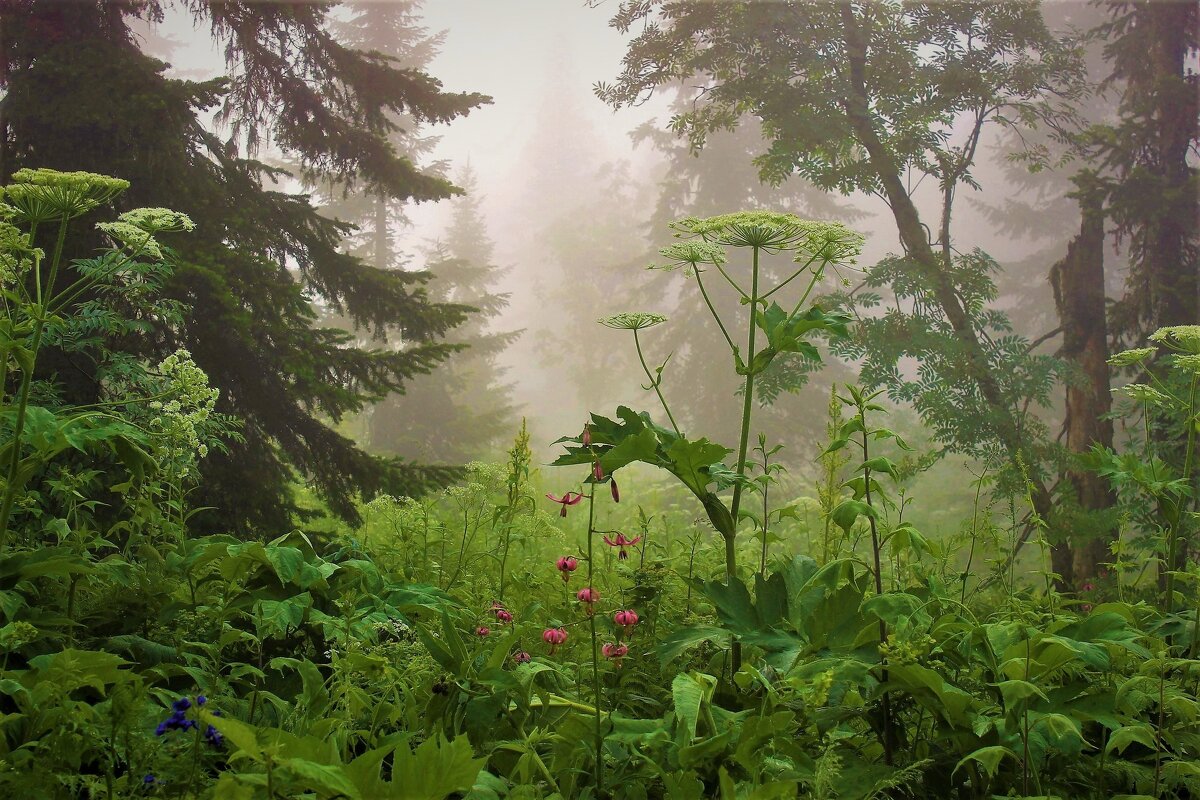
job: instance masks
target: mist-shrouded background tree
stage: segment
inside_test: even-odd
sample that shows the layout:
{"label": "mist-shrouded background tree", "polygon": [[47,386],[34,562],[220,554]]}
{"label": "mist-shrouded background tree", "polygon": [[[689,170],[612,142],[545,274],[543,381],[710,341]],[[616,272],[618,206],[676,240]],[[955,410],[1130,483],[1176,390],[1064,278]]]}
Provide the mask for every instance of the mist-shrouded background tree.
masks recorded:
{"label": "mist-shrouded background tree", "polygon": [[[762,181],[752,162],[765,143],[758,119],[747,115],[731,130],[713,131],[701,151],[651,123],[641,126],[634,135],[653,146],[666,160],[666,170],[658,185],[658,203],[653,220],[654,229],[662,234],[671,222],[689,216],[708,217],[743,209],[782,210],[802,217],[853,224],[867,215],[846,202],[799,180],[775,185]],[[741,383],[722,360],[712,358],[711,345],[720,341],[720,334],[693,280],[675,289],[672,303],[666,312],[674,324],[660,329],[661,348],[674,353],[668,372],[669,388],[690,428],[725,442],[737,441],[738,419],[713,398],[725,396],[733,401]],[[773,442],[787,440],[794,444],[779,456],[798,465],[808,460],[812,453],[800,447],[823,436],[825,420],[807,403],[798,402],[792,395],[806,385],[813,365],[795,354],[784,354],[760,377],[758,398],[763,407],[754,418],[754,426]],[[746,312],[735,293],[724,292],[719,280],[711,293],[714,304],[727,320]],[[818,377],[820,385],[850,379],[841,362],[828,363]],[[677,86],[672,111],[681,115],[692,103],[689,90]],[[767,279],[782,279],[786,275],[774,275],[772,270],[785,270],[790,263],[764,263]],[[820,289],[827,292],[840,284],[838,277],[830,275]],[[809,396],[827,396],[828,388]]]}
{"label": "mist-shrouded background tree", "polygon": [[[1048,31],[1037,3],[765,3],[735,4],[634,2],[620,5],[612,24],[625,33],[637,28],[617,82],[597,87],[600,96],[615,107],[636,103],[657,88],[685,80],[699,85],[694,104],[672,121],[672,129],[700,149],[714,132],[734,126],[748,113],[760,120],[766,141],[755,161],[764,180],[776,183],[799,177],[826,191],[867,193],[881,198],[891,212],[903,252],[874,268],[866,284],[844,298],[862,317],[857,343],[845,354],[863,360],[863,382],[886,386],[894,399],[914,404],[947,452],[958,452],[1004,466],[1011,484],[1029,484],[1034,509],[1043,520],[1050,519],[1051,495],[1045,467],[1051,455],[1045,423],[1029,410],[1045,404],[1062,366],[1052,358],[1030,354],[1028,338],[1014,331],[1007,316],[994,307],[996,261],[955,235],[955,198],[964,187],[974,187],[977,150],[984,134],[997,125],[1032,125],[1058,121],[1081,90],[1081,62],[1076,48]],[[882,307],[884,289],[898,298]]]}
{"label": "mist-shrouded background tree", "polygon": [[[478,197],[468,196],[457,199],[446,238],[422,256],[426,291],[433,302],[469,308],[467,319],[443,340],[459,349],[437,370],[414,380],[364,410],[354,426],[365,439],[359,443],[372,452],[428,463],[458,464],[489,453],[493,445],[510,436],[515,414],[495,358],[518,334],[488,331],[488,325],[507,306],[508,296],[495,288],[504,272],[495,266],[493,250]],[[406,199],[312,175],[312,187],[321,199],[321,214],[354,224],[357,229],[346,241],[347,251],[379,269],[412,271],[411,258],[399,244],[409,224]],[[350,4],[348,17],[331,25],[337,40],[357,50],[380,52],[402,69],[426,71],[444,43],[445,32],[431,32],[422,22],[420,0],[402,0],[398,2]],[[394,150],[432,175],[445,177],[447,163],[430,159],[440,137],[429,134],[411,114],[391,113],[393,129],[387,137]],[[328,313],[327,322],[360,336],[353,320],[343,314]],[[475,177],[465,168],[457,182],[468,195],[475,193]],[[404,348],[403,334],[393,337],[394,346]]]}
{"label": "mist-shrouded background tree", "polygon": [[1119,95],[1117,119],[1096,131],[1095,156],[1101,168],[1109,215],[1119,236],[1127,242],[1130,261],[1126,295],[1114,310],[1114,329],[1131,343],[1140,344],[1146,335],[1163,326],[1194,324],[1200,319],[1200,237],[1197,232],[1198,172],[1192,159],[1200,136],[1198,81],[1193,60],[1200,44],[1200,12],[1194,2],[1114,2],[1103,4],[1112,17],[1098,29],[1111,70],[1106,83]]}
{"label": "mist-shrouded background tree", "polygon": [[[1200,140],[1200,82],[1194,62],[1200,46],[1200,12],[1194,2],[1161,2],[1111,2],[1100,4],[1110,17],[1093,31],[1103,45],[1109,69],[1104,83],[1118,106],[1112,119],[1090,128],[1084,138],[1094,206],[1102,208],[1117,242],[1124,245],[1129,255],[1124,294],[1111,307],[1108,329],[1114,342],[1135,347],[1146,345],[1147,337],[1162,327],[1200,323],[1200,231],[1197,226],[1200,203],[1200,174],[1195,161]],[[1174,475],[1189,474],[1192,445],[1187,426],[1176,413],[1157,414],[1146,411],[1150,438]],[[1158,572],[1164,584],[1169,570],[1181,570],[1199,545],[1194,514],[1182,515],[1176,535],[1182,546],[1171,545],[1174,561]],[[1147,368],[1165,379],[1169,371],[1166,361],[1135,365],[1134,380],[1144,380]],[[1192,476],[1192,498],[1197,497],[1197,480]],[[1186,396],[1186,385],[1177,387]]]}
{"label": "mist-shrouded background tree", "polygon": [[[337,42],[328,27],[331,4],[301,2],[250,4],[17,0],[0,5],[0,89],[0,173],[27,166],[88,170],[125,177],[134,187],[121,201],[131,206],[168,206],[189,214],[198,225],[195,234],[177,243],[175,274],[167,293],[190,309],[181,326],[161,326],[151,339],[155,357],[186,346],[221,391],[220,409],[243,418],[245,442],[207,460],[200,503],[220,507],[205,524],[236,530],[277,530],[290,526],[291,482],[297,477],[310,483],[339,515],[353,519],[356,494],[411,493],[450,480],[456,472],[368,454],[328,425],[439,365],[456,348],[440,339],[465,317],[465,308],[430,301],[423,273],[378,268],[340,249],[349,227],[320,216],[307,197],[271,183],[282,175],[255,157],[270,147],[294,161],[310,178],[319,176],[398,201],[439,200],[458,193],[451,181],[421,169],[389,143],[398,114],[425,123],[447,123],[488,101],[481,94],[449,93],[431,76]],[[142,53],[131,26],[160,19],[167,9],[184,10],[225,50],[227,77],[198,82],[167,77],[165,64]],[[44,377],[58,379],[75,402],[86,402],[95,388],[87,366],[48,359]],[[363,346],[344,331],[318,324],[313,300],[351,320],[380,344]],[[202,120],[211,111],[220,112],[220,135]],[[394,330],[401,330],[403,347],[383,346]]]}
{"label": "mist-shrouded background tree", "polygon": [[455,178],[467,194],[454,200],[450,226],[428,252],[428,268],[433,277],[426,287],[432,300],[472,308],[467,320],[447,335],[446,342],[464,347],[431,374],[416,377],[406,385],[403,392],[390,395],[369,409],[365,426],[369,450],[430,462],[457,464],[495,454],[499,445],[511,438],[517,424],[516,413],[498,356],[521,335],[521,331],[494,331],[495,321],[508,305],[509,295],[496,289],[505,271],[494,264],[494,249],[481,208],[474,175],[468,166]]}
{"label": "mist-shrouded background tree", "polygon": [[[331,218],[351,223],[357,228],[343,241],[347,251],[379,269],[402,269],[407,258],[398,245],[401,232],[409,223],[405,210],[411,198],[391,196],[379,187],[338,180],[339,176],[320,173],[306,175],[310,187],[319,200],[321,213]],[[423,25],[420,13],[422,0],[397,0],[393,2],[348,3],[345,18],[331,22],[330,30],[339,43],[354,50],[380,53],[398,69],[426,71],[445,40],[445,32],[432,32]],[[420,121],[410,114],[393,111],[387,115],[391,127],[385,138],[398,155],[419,166],[426,174],[445,179],[446,164],[439,161],[429,162],[439,138],[421,130]]]}

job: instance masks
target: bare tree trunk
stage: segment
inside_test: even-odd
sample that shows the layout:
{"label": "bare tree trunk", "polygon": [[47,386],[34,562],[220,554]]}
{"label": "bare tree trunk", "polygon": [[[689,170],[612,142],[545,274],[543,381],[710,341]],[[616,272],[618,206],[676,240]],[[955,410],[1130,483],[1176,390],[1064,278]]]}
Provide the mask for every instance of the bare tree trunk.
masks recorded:
{"label": "bare tree trunk", "polygon": [[1156,123],[1154,152],[1148,155],[1148,167],[1162,182],[1162,192],[1184,206],[1179,213],[1155,215],[1146,239],[1150,268],[1152,315],[1152,330],[1163,326],[1190,325],[1200,322],[1200,267],[1194,249],[1197,198],[1195,192],[1188,190],[1192,172],[1187,156],[1196,130],[1197,99],[1194,85],[1186,79],[1189,38],[1195,37],[1196,11],[1192,4],[1184,2],[1145,2],[1138,4],[1137,22],[1154,32],[1149,38],[1154,44],[1145,56],[1153,65],[1151,74],[1155,83],[1151,91],[1156,107],[1153,117]]}
{"label": "bare tree trunk", "polygon": [[[1104,417],[1111,407],[1103,254],[1105,238],[1102,196],[1083,187],[1080,197],[1082,220],[1080,233],[1069,244],[1066,256],[1051,268],[1050,279],[1063,334],[1062,357],[1077,364],[1083,376],[1082,382],[1069,382],[1066,388],[1066,447],[1072,453],[1087,453],[1095,444],[1111,448],[1113,440],[1113,423]],[[1081,541],[1069,542],[1054,551],[1054,568],[1068,585],[1078,586],[1082,582],[1095,578],[1100,564],[1109,557],[1110,537],[1106,534]],[[1067,471],[1066,478],[1073,487],[1081,510],[1099,511],[1112,507],[1115,497],[1107,481],[1091,471],[1072,469]]]}
{"label": "bare tree trunk", "polygon": [[374,244],[375,254],[375,266],[379,269],[389,269],[391,265],[390,235],[388,215],[388,199],[382,195],[375,198]]}

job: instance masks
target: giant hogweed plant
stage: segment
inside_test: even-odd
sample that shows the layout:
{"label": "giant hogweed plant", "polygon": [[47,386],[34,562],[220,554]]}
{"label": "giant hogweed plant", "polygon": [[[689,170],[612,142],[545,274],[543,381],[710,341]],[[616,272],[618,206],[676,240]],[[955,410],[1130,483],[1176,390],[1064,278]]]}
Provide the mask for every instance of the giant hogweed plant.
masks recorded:
{"label": "giant hogweed plant", "polygon": [[[637,460],[667,470],[699,500],[711,525],[724,539],[727,576],[737,576],[737,533],[743,517],[743,495],[757,486],[748,475],[748,459],[757,381],[781,355],[797,355],[819,363],[821,355],[810,339],[819,336],[846,336],[849,317],[808,301],[828,271],[853,264],[861,249],[862,237],[839,223],[812,222],[787,214],[760,211],[729,214],[705,219],[686,218],[671,225],[679,242],[662,250],[662,269],[679,270],[692,281],[717,325],[734,371],[742,378],[739,440],[735,451],[705,438],[689,438],[679,425],[664,391],[664,373],[670,357],[652,369],[643,353],[642,332],[666,322],[663,316],[651,313],[623,313],[600,320],[606,327],[629,331],[648,382],[645,388],[655,392],[669,427],[654,421],[649,413],[618,407],[616,420],[593,414],[590,426],[593,443],[585,447],[579,437],[563,437],[567,452],[554,462],[556,466],[596,462],[608,475]],[[735,292],[746,312],[737,319],[725,319],[711,299],[717,289]],[[763,258],[790,258],[794,267],[772,286],[764,283]],[[734,672],[740,661],[740,649],[735,642],[733,654]],[[734,451],[737,457],[731,467],[724,460]],[[730,261],[733,254],[743,255],[739,262]],[[719,494],[730,489],[728,499]]]}
{"label": "giant hogweed plant", "polygon": [[[168,324],[179,321],[178,305],[160,298],[160,288],[171,270],[159,236],[193,229],[187,216],[164,208],[140,208],[121,213],[115,221],[96,223],[109,245],[93,258],[71,259],[65,251],[70,227],[83,216],[106,206],[129,187],[126,181],[101,175],[23,168],[0,192],[0,407],[3,438],[0,444],[0,473],[5,477],[0,502],[0,553],[12,543],[17,510],[52,533],[71,521],[39,510],[38,493],[25,492],[29,482],[75,451],[94,458],[113,457],[126,468],[131,480],[114,486],[119,493],[135,491],[149,471],[163,484],[179,488],[195,477],[194,462],[204,456],[217,428],[230,431],[230,420],[212,412],[217,394],[182,349],[156,366],[108,348],[104,340],[149,334],[153,319]],[[57,401],[52,383],[36,378],[39,359],[46,347],[84,355],[98,367],[100,401],[86,406],[68,406]],[[50,487],[67,485],[79,476],[50,474]],[[171,489],[161,506],[181,508],[177,489]],[[78,521],[83,505],[66,514]],[[37,246],[47,240],[49,251]]]}

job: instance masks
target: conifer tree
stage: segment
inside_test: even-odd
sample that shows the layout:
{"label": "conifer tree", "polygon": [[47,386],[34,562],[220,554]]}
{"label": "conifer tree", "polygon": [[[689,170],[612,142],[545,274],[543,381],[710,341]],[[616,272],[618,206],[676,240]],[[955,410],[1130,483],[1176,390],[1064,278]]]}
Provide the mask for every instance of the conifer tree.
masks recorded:
{"label": "conifer tree", "polygon": [[372,408],[369,418],[369,446],[373,450],[426,461],[458,463],[487,455],[493,446],[510,438],[516,416],[497,356],[520,335],[520,331],[494,331],[492,324],[508,305],[509,295],[495,289],[505,271],[494,264],[494,245],[488,236],[474,174],[468,166],[456,178],[467,194],[455,200],[451,221],[443,241],[435,243],[429,255],[429,269],[433,277],[426,286],[433,301],[471,308],[468,318],[445,337],[447,342],[464,348],[450,356],[443,368],[413,380],[401,393],[391,395]]}
{"label": "conifer tree", "polygon": [[[168,4],[154,0],[132,3],[13,0],[0,6],[0,173],[26,166],[89,170],[124,177],[135,187],[122,200],[132,206],[168,206],[189,214],[197,224],[195,235],[179,243],[170,295],[190,308],[183,325],[156,330],[156,357],[185,345],[221,392],[221,410],[244,418],[246,442],[209,461],[201,503],[225,509],[226,516],[208,520],[227,529],[277,531],[290,525],[290,483],[296,475],[311,484],[340,516],[353,518],[356,493],[412,493],[451,479],[455,471],[369,455],[328,425],[397,389],[415,375],[431,371],[455,349],[440,338],[464,317],[465,308],[430,301],[422,273],[379,269],[339,249],[349,226],[320,217],[307,197],[270,184],[282,174],[254,157],[268,144],[286,153],[310,176],[323,176],[398,201],[441,200],[459,192],[450,181],[421,169],[388,142],[399,113],[421,122],[448,122],[487,101],[482,95],[446,93],[438,81],[419,70],[401,68],[381,55],[357,51],[338,42],[328,29],[332,3],[289,2],[238,4],[191,1],[179,3],[225,47],[228,77],[202,82],[168,78],[163,63],[140,53],[130,23],[161,18]],[[362,345],[344,331],[318,325],[313,301],[346,316],[385,346],[389,331],[402,330],[403,347]],[[222,136],[202,122],[214,109],[220,113]],[[72,383],[73,400],[87,401],[88,381]],[[74,373],[61,363],[51,379]]]}
{"label": "conifer tree", "polygon": [[1107,170],[1105,183],[1110,216],[1120,237],[1128,240],[1131,264],[1126,296],[1116,307],[1113,320],[1118,331],[1138,345],[1150,333],[1163,326],[1195,324],[1200,318],[1200,237],[1196,230],[1200,173],[1190,160],[1200,140],[1198,76],[1189,63],[1200,47],[1200,12],[1194,2],[1143,0],[1139,2],[1108,2],[1111,20],[1096,31],[1108,43],[1105,52],[1111,67],[1108,83],[1117,89],[1120,98],[1117,123],[1099,130],[1097,156]]}

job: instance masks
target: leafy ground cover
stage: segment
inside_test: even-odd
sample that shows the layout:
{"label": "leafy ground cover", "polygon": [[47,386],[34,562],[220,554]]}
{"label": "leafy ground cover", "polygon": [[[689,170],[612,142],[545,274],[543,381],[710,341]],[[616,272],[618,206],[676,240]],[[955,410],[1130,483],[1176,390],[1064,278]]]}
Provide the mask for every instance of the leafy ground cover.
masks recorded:
{"label": "leafy ground cover", "polygon": [[[169,238],[188,235],[190,219],[165,209],[137,209],[98,224],[105,246],[86,259],[65,252],[68,230],[125,190],[125,182],[91,174],[22,170],[0,199],[0,266],[5,304],[0,323],[4,445],[0,449],[0,788],[16,798],[544,798],[1193,797],[1200,787],[1197,574],[1188,532],[1194,529],[1194,448],[1200,327],[1162,329],[1147,348],[1116,356],[1127,367],[1155,357],[1170,367],[1126,388],[1131,417],[1178,437],[1147,436],[1138,452],[1095,451],[1088,464],[1117,491],[1121,526],[1102,577],[1068,594],[1055,584],[1041,520],[1016,475],[1007,519],[980,506],[953,537],[928,537],[911,523],[913,454],[877,395],[848,385],[833,394],[817,492],[778,468],[779,443],[751,440],[757,381],[777,357],[819,366],[821,341],[849,336],[850,318],[812,299],[822,279],[852,266],[861,240],[845,227],[756,212],[678,222],[679,243],[663,251],[664,267],[682,272],[698,292],[735,291],[745,312],[737,321],[712,313],[743,384],[736,449],[681,429],[670,407],[670,365],[647,363],[642,340],[669,321],[652,312],[621,314],[601,321],[633,338],[655,412],[620,407],[567,433],[555,466],[536,470],[524,428],[502,464],[473,464],[461,484],[422,499],[381,497],[363,505],[361,528],[303,526],[264,542],[189,533],[198,460],[238,435],[237,421],[214,413],[215,392],[185,351],[155,364],[138,357],[138,342],[182,310],[156,298],[170,267]],[[66,405],[36,370],[48,351],[95,362],[105,398],[90,408]],[[772,286],[761,282],[760,262],[770,257],[795,266]]]}

